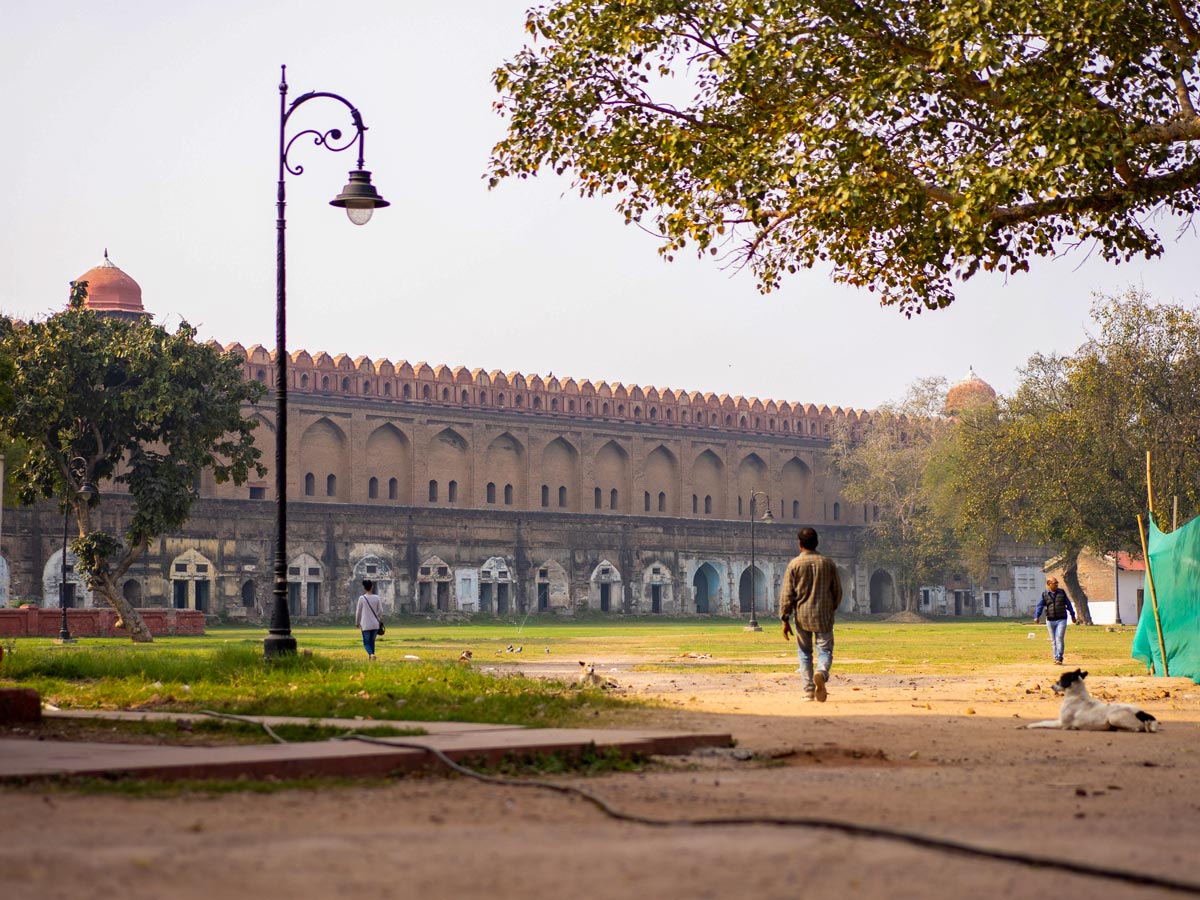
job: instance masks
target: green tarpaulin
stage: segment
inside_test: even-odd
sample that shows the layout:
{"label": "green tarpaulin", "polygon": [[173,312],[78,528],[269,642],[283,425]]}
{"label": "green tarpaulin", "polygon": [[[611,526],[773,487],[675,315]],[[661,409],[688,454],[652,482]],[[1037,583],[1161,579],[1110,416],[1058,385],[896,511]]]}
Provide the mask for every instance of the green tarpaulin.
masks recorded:
{"label": "green tarpaulin", "polygon": [[1161,533],[1151,518],[1148,527],[1148,570],[1142,607],[1132,648],[1132,656],[1152,666],[1156,675],[1164,675],[1163,659],[1154,612],[1150,582],[1152,576],[1166,657],[1166,673],[1173,677],[1188,677],[1200,684],[1200,516],[1169,534]]}

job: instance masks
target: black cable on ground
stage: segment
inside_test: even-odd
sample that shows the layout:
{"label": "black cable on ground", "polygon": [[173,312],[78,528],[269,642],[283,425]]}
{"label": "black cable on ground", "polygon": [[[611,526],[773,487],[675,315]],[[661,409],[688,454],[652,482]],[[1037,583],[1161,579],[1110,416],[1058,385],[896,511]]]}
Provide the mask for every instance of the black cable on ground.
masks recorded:
{"label": "black cable on ground", "polygon": [[978,858],[1122,882],[1148,888],[1159,888],[1200,896],[1200,885],[1151,874],[1144,874],[1009,851],[999,850],[893,829],[821,818],[764,816],[685,819],[656,819],[617,810],[596,795],[577,787],[536,780],[520,780],[482,774],[461,765],[436,748],[421,744],[380,739],[351,734],[347,739],[393,747],[424,750],[455,772],[486,783],[511,787],[529,787],[552,791],[584,800],[615,820],[657,828],[731,826],[761,826],[798,827],[838,832],[850,836],[886,840]]}
{"label": "black cable on ground", "polygon": [[264,729],[267,734],[277,743],[285,744],[289,742],[274,732],[268,724],[264,721],[250,717],[221,713],[209,710],[199,710],[201,714],[217,718],[257,725]]}
{"label": "black cable on ground", "polygon": [[[1141,887],[1162,889],[1200,896],[1200,884],[1181,881],[1161,876],[1038,856],[1019,852],[999,850],[900,830],[815,817],[750,816],[746,817],[680,819],[658,819],[625,812],[614,808],[601,798],[581,788],[538,780],[521,780],[479,773],[460,764],[436,748],[424,744],[371,737],[350,733],[337,740],[351,740],[399,749],[413,749],[427,752],[452,771],[484,783],[516,788],[536,788],[578,798],[590,804],[612,819],[653,828],[757,826],[797,827],[836,832],[849,836],[885,840],[976,858],[1121,882]],[[203,711],[207,715],[261,725],[278,742],[287,744],[263,722],[240,716]]]}

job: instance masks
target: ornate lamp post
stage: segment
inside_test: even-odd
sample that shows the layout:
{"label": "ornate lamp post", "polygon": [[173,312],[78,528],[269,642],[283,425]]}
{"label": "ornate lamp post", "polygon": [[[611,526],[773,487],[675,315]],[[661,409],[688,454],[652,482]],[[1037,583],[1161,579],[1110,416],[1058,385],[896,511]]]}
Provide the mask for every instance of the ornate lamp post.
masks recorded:
{"label": "ornate lamp post", "polygon": [[764,522],[774,522],[770,507],[770,499],[768,494],[752,488],[750,492],[749,514],[750,522],[751,548],[750,619],[744,630],[749,631],[762,631],[756,617],[756,583],[757,579],[755,543],[756,503],[757,497],[762,495],[766,500],[766,509],[762,518]]}
{"label": "ornate lamp post", "polygon": [[75,493],[86,503],[98,492],[90,480],[86,479],[86,460],[81,457],[73,457],[68,464],[68,472],[64,494],[64,523],[62,547],[59,596],[61,617],[59,643],[74,643],[68,624],[66,599],[67,585],[67,553],[69,520],[72,507],[70,497],[73,479],[81,483]]}
{"label": "ornate lamp post", "polygon": [[[304,166],[289,164],[288,155],[295,141],[304,136],[311,136],[314,144],[334,152],[340,152],[358,145],[357,167],[349,173],[349,181],[330,205],[345,209],[351,222],[357,225],[366,224],[375,209],[389,206],[371,184],[371,173],[364,169],[363,145],[366,127],[358,110],[342,96],[325,92],[308,92],[287,103],[286,65],[281,69],[277,215],[277,287],[276,308],[277,330],[276,366],[276,448],[275,461],[276,483],[276,537],[273,598],[268,635],[264,640],[264,651],[267,658],[296,651],[296,640],[291,634],[287,592],[286,512],[287,466],[287,360],[286,330],[285,175],[302,175]],[[286,128],[291,115],[306,102],[319,98],[327,98],[342,103],[349,111],[355,132],[342,143],[342,130],[334,128],[324,132],[311,129],[303,130],[287,139]]]}

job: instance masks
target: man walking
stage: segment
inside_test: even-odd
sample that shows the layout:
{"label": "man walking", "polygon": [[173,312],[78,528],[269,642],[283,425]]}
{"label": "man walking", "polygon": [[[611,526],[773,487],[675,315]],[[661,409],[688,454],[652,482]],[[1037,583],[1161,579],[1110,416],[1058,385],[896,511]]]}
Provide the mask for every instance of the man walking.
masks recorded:
{"label": "man walking", "polygon": [[[831,667],[834,645],[834,616],[842,598],[841,582],[834,561],[816,552],[819,538],[814,528],[805,527],[798,532],[799,554],[790,563],[785,574],[780,606],[783,637],[790,640],[793,632],[790,621],[794,614],[800,671],[804,678],[805,700],[823,702],[827,699],[826,685]],[[817,648],[817,667],[814,673],[813,660],[814,641]]]}

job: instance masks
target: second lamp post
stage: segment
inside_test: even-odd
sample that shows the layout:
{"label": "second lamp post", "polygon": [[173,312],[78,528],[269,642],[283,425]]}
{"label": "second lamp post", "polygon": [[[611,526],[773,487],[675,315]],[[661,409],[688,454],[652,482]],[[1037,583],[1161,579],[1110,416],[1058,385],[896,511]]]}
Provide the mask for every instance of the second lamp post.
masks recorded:
{"label": "second lamp post", "polygon": [[750,619],[744,630],[751,631],[762,631],[761,627],[758,623],[756,616],[756,588],[757,576],[755,548],[756,501],[759,496],[765,497],[767,506],[761,521],[768,522],[774,521],[770,508],[770,499],[768,494],[752,488],[750,492],[749,507],[751,548],[750,585],[749,597],[750,613]]}
{"label": "second lamp post", "polygon": [[[267,657],[295,652],[297,644],[291,632],[288,596],[286,537],[287,521],[287,356],[286,328],[285,175],[301,175],[305,169],[300,165],[292,166],[287,159],[293,144],[301,137],[311,136],[314,144],[334,152],[340,152],[358,145],[357,168],[349,172],[349,181],[330,205],[345,209],[350,220],[357,225],[366,224],[375,209],[387,207],[389,203],[380,196],[371,183],[371,173],[364,169],[363,145],[366,127],[358,110],[343,97],[328,92],[307,92],[287,105],[286,65],[281,68],[277,205],[276,390],[275,454],[276,520],[276,540],[273,577],[273,595],[268,636],[264,640],[264,652]],[[343,132],[336,128],[325,131],[305,129],[286,139],[286,129],[290,117],[303,103],[318,98],[326,98],[342,103],[349,111],[355,132],[342,143]]]}
{"label": "second lamp post", "polygon": [[[59,596],[61,616],[59,643],[74,643],[69,629],[67,613],[68,534],[70,515],[73,508],[71,501],[72,490],[85,503],[89,502],[96,492],[96,488],[86,477],[87,462],[83,457],[74,457],[68,462],[64,494],[64,522],[61,561]],[[79,482],[78,488],[74,488],[74,480]]]}

